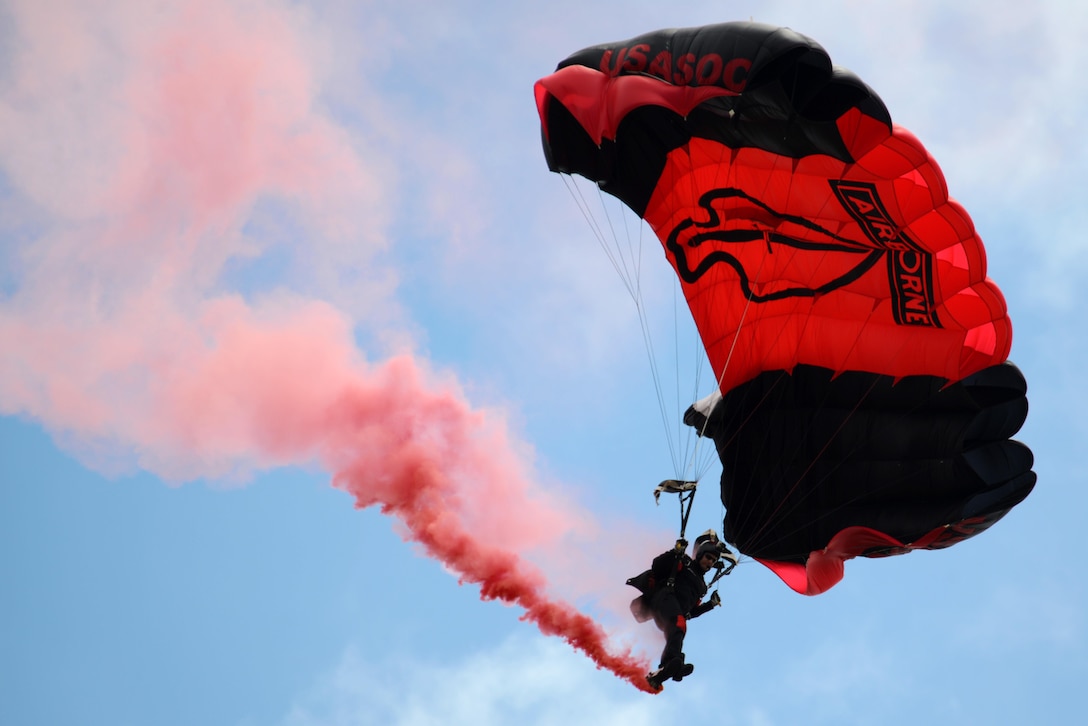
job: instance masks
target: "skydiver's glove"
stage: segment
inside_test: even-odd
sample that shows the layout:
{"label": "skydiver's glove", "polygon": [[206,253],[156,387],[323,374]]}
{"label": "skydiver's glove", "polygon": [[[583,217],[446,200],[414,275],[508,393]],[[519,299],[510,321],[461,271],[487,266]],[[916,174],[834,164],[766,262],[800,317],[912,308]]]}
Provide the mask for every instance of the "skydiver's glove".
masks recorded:
{"label": "skydiver's glove", "polygon": [[679,552],[683,552],[687,549],[688,544],[687,540],[683,538],[676,539],[675,549]]}
{"label": "skydiver's glove", "polygon": [[721,600],[717,589],[710,594],[709,602],[713,607],[717,607],[721,605]]}

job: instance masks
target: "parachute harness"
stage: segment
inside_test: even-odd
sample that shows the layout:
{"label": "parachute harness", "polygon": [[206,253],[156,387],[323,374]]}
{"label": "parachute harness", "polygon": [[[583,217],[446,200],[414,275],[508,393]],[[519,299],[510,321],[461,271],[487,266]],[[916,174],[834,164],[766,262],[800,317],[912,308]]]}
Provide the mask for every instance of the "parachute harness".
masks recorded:
{"label": "parachute harness", "polygon": [[[685,537],[687,524],[698,483],[694,481],[665,480],[655,488],[654,493],[655,500],[659,505],[661,493],[674,493],[678,495],[681,513],[681,528],[680,535],[676,543],[677,550],[683,552],[687,545]],[[732,552],[719,539],[711,528],[695,539],[696,547],[706,541],[711,540],[716,544],[719,557],[714,566],[717,572],[708,585],[712,586],[722,577],[731,573],[739,561],[738,556]],[[726,566],[724,561],[728,561],[730,565]],[[672,582],[670,577],[670,587]]]}

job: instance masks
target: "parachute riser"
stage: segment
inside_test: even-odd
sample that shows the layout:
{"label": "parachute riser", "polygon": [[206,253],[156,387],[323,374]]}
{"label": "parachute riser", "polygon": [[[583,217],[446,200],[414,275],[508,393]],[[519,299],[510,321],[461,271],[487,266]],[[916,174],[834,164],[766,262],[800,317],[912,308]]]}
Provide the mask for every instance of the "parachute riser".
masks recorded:
{"label": "parachute riser", "polygon": [[738,559],[731,553],[724,554],[715,565],[717,571],[715,575],[708,584],[708,588],[714,586],[722,577],[730,574],[738,563]]}
{"label": "parachute riser", "polygon": [[681,520],[681,525],[679,539],[685,539],[686,529],[692,506],[696,490],[692,489],[690,493],[680,496]]}
{"label": "parachute riser", "polygon": [[698,482],[694,481],[665,480],[655,488],[654,493],[655,501],[660,502],[660,494],[665,493],[674,493],[678,494],[680,506],[681,521],[680,532],[678,541],[685,540],[686,529],[692,506]]}

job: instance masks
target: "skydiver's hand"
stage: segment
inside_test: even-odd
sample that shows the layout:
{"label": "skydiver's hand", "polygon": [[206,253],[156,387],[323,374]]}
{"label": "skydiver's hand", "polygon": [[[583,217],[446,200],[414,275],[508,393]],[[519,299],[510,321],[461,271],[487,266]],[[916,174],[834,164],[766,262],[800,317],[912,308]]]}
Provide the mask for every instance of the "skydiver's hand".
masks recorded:
{"label": "skydiver's hand", "polygon": [[687,539],[682,538],[676,540],[675,548],[676,546],[677,551],[681,552],[685,551],[688,545]]}
{"label": "skydiver's hand", "polygon": [[721,604],[721,600],[719,594],[717,590],[712,592],[709,601],[713,607],[719,607]]}

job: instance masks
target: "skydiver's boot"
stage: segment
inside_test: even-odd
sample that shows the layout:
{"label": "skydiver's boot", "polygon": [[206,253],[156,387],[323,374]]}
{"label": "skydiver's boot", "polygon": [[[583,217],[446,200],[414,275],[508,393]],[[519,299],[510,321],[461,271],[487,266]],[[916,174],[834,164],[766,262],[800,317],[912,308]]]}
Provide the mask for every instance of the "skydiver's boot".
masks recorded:
{"label": "skydiver's boot", "polygon": [[656,670],[647,675],[647,681],[652,688],[656,691],[662,690],[662,683],[674,675],[675,670],[678,665],[682,665],[683,662],[682,658],[675,658],[663,664]]}
{"label": "skydiver's boot", "polygon": [[679,682],[685,677],[691,674],[694,669],[694,665],[689,663],[684,663],[676,673],[672,676],[672,680]]}
{"label": "skydiver's boot", "polygon": [[671,675],[672,680],[679,682],[685,677],[691,674],[694,669],[694,665],[686,662],[686,655],[682,653],[667,664],[668,671]]}
{"label": "skydiver's boot", "polygon": [[662,683],[670,678],[675,681],[679,681],[694,670],[690,664],[685,664],[683,654],[672,659],[654,671],[647,675],[647,681],[652,688],[656,691],[662,690]]}

